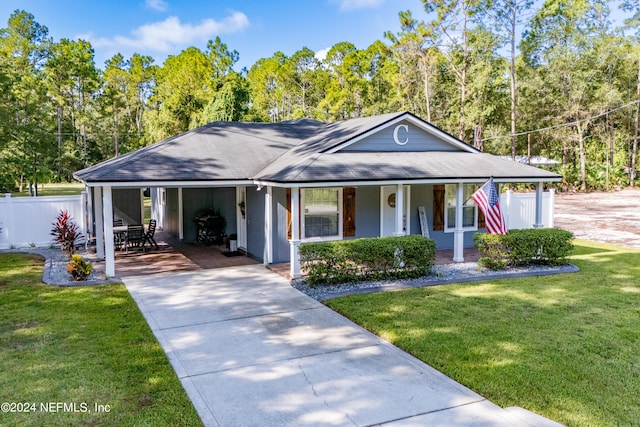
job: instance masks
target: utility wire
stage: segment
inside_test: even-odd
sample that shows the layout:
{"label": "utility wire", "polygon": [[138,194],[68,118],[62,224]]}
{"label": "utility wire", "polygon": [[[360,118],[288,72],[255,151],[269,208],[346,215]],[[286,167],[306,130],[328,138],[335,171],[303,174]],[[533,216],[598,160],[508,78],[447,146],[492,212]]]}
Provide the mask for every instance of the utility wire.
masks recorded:
{"label": "utility wire", "polygon": [[616,108],[597,115],[591,117],[562,124],[538,129],[529,131],[521,132],[514,134],[484,138],[480,140],[482,142],[497,139],[506,138],[510,138],[514,136],[528,135],[529,134],[551,130],[563,127],[573,126],[582,122],[593,120],[617,111],[639,103],[640,101],[636,100]]}

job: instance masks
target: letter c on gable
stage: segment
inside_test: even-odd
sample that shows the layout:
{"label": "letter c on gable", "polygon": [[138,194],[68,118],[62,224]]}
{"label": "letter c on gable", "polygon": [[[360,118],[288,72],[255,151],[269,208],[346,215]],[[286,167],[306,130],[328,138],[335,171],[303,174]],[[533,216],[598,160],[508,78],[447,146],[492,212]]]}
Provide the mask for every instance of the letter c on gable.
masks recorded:
{"label": "letter c on gable", "polygon": [[393,133],[393,138],[395,143],[402,146],[407,144],[409,140],[408,136],[406,136],[404,140],[400,141],[398,135],[400,127],[401,128],[403,128],[405,132],[408,132],[408,125],[406,124],[400,124],[395,127]]}

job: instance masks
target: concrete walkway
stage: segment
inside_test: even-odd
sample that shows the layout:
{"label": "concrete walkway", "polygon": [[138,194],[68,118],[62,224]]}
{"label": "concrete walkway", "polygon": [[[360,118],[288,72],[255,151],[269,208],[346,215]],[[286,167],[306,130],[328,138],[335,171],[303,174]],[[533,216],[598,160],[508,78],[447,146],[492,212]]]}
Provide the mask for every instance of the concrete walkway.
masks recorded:
{"label": "concrete walkway", "polygon": [[126,286],[137,303],[163,348],[200,416],[206,426],[371,426],[505,426],[558,425],[520,410],[504,410],[291,287],[285,279],[259,265],[123,278]]}

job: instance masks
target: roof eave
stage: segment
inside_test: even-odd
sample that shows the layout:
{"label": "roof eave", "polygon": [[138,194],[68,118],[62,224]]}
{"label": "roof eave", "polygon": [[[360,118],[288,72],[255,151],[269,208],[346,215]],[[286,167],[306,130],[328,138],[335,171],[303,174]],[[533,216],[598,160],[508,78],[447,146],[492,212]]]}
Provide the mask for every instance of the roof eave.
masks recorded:
{"label": "roof eave", "polygon": [[[284,188],[307,187],[325,187],[358,186],[393,185],[412,184],[454,184],[458,183],[469,184],[485,183],[490,177],[478,177],[468,178],[450,177],[448,178],[396,178],[380,179],[362,180],[358,179],[350,180],[332,180],[302,181],[259,179],[253,180],[254,185],[266,187],[270,186]],[[493,178],[494,182],[499,184],[510,183],[531,183],[560,182],[563,176],[555,176],[553,177],[505,177]]]}
{"label": "roof eave", "polygon": [[253,185],[254,181],[251,179],[232,179],[230,180],[184,180],[180,181],[162,180],[152,181],[154,180],[126,181],[81,181],[88,187],[101,187],[124,188],[168,187],[231,187],[247,185]]}

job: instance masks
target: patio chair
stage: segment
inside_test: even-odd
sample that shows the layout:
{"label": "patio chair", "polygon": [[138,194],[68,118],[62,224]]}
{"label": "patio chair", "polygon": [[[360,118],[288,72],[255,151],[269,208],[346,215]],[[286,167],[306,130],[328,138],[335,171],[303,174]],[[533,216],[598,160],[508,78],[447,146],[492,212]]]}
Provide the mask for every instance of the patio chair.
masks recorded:
{"label": "patio chair", "polygon": [[144,243],[146,239],[145,236],[144,227],[141,225],[131,225],[127,227],[127,231],[124,240],[124,245],[126,253],[130,247],[140,247],[144,251]]}
{"label": "patio chair", "polygon": [[[157,243],[154,238],[156,227],[157,222],[153,219],[149,220],[149,225],[146,233],[145,234],[145,242],[147,242],[151,245],[152,244],[154,245],[156,249],[160,249]],[[144,244],[143,242],[143,246],[144,248]]]}

